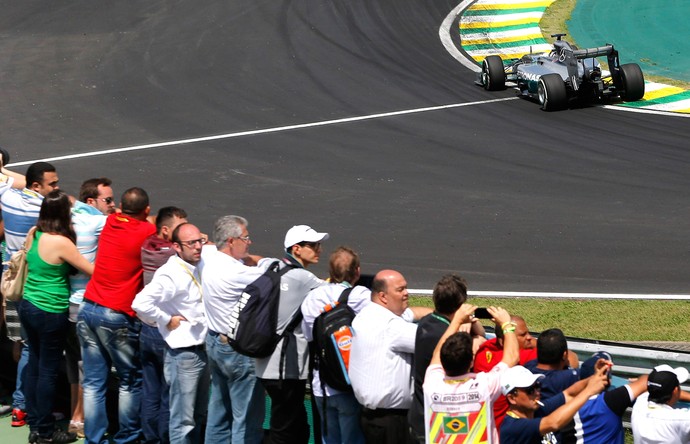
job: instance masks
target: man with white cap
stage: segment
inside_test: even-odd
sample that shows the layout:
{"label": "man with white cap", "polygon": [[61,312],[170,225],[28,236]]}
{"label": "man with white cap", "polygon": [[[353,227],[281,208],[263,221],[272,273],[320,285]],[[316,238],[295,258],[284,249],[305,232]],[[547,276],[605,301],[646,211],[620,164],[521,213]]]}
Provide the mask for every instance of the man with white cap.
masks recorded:
{"label": "man with white cap", "polygon": [[327,283],[305,269],[311,265],[318,263],[321,250],[321,242],[329,239],[329,234],[318,232],[306,225],[295,225],[287,231],[284,242],[285,254],[281,267],[293,267],[281,277],[277,332],[283,336],[270,357],[255,359],[255,373],[271,399],[271,421],[267,443],[307,443],[310,435],[304,402],[309,360],[308,344],[301,326],[302,314],[300,308],[303,301],[311,290]]}
{"label": "man with white cap", "polygon": [[668,365],[661,365],[654,368],[648,377],[647,384],[648,392],[640,396],[633,408],[631,421],[635,444],[661,443],[668,444],[684,444],[690,442],[690,410],[673,407],[680,400],[686,401],[690,400],[690,394],[681,390],[680,385],[688,380],[688,370],[680,367],[674,369]]}
{"label": "man with white cap", "polygon": [[522,366],[511,367],[501,378],[502,391],[508,401],[510,407],[500,429],[500,438],[502,442],[514,444],[533,444],[553,443],[557,442],[554,434],[567,424],[590,397],[603,391],[608,383],[609,362],[602,359],[598,361],[594,375],[573,385],[565,391],[546,400],[546,405],[540,402],[540,386],[539,381],[545,377],[541,374],[533,374]]}

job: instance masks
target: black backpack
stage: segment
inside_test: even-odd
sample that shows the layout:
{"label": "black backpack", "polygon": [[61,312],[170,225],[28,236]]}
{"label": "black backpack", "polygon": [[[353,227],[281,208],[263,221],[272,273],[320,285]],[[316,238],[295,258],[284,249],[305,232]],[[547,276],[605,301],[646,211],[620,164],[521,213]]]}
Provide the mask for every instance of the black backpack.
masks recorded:
{"label": "black backpack", "polygon": [[275,261],[268,268],[266,272],[246,287],[240,299],[233,309],[230,316],[230,328],[227,334],[229,343],[235,351],[247,356],[258,358],[264,358],[270,356],[283,336],[292,332],[301,321],[302,317],[299,310],[281,335],[277,333],[278,313],[280,298],[280,283],[282,275],[295,267],[289,263],[280,269],[280,261]]}
{"label": "black backpack", "polygon": [[326,384],[340,391],[351,392],[352,388],[348,374],[349,353],[354,331],[351,327],[355,314],[354,310],[347,304],[352,287],[344,290],[336,303],[327,305],[324,310],[315,320],[312,332],[313,341],[312,348],[314,359],[314,368],[318,370],[322,386]]}

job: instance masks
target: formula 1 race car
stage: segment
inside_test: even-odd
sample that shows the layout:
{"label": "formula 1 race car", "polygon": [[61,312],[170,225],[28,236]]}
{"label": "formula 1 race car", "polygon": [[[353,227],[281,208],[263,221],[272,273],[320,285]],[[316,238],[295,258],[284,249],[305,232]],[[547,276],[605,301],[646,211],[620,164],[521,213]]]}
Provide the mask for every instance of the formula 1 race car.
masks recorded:
{"label": "formula 1 race car", "polygon": [[[495,55],[487,56],[482,63],[482,68],[475,83],[491,91],[505,89],[506,81],[515,82],[521,96],[536,99],[545,111],[565,109],[571,100],[576,99],[590,101],[612,98],[619,98],[624,101],[637,101],[643,97],[645,89],[644,76],[639,66],[634,63],[620,65],[617,51],[609,44],[597,48],[579,49],[560,38],[566,34],[554,34],[555,40],[551,52],[540,54],[526,54],[522,58],[510,61],[505,67],[502,58]],[[595,57],[607,56],[609,71],[602,70],[599,62]]]}

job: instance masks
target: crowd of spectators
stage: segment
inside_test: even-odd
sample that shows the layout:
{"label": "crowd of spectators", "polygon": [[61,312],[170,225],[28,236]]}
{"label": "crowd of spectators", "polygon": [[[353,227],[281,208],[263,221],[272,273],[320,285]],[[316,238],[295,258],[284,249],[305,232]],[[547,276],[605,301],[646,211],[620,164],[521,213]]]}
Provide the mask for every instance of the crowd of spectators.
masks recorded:
{"label": "crowd of spectators", "polygon": [[[307,443],[311,434],[304,400],[311,398],[315,416],[314,435],[324,443],[441,443],[445,442],[526,443],[623,443],[622,413],[634,404],[632,420],[635,443],[690,443],[690,412],[673,406],[690,398],[679,386],[689,378],[687,369],[662,366],[618,388],[610,388],[611,356],[602,351],[582,362],[568,349],[565,335],[557,327],[544,331],[534,340],[523,318],[500,307],[485,308],[495,325],[495,337],[490,338],[475,312],[478,307],[468,300],[466,280],[454,274],[443,276],[433,289],[433,308],[410,306],[407,281],[399,271],[384,269],[362,278],[358,253],[341,245],[329,257],[329,278],[321,279],[307,269],[320,261],[322,245],[331,235],[301,224],[288,229],[278,257],[263,257],[250,253],[249,221],[237,215],[218,217],[209,236],[190,222],[183,208],[164,206],[153,216],[147,192],[137,186],[126,190],[117,204],[109,178],[86,179],[75,199],[59,189],[57,169],[45,161],[30,165],[25,176],[1,167],[0,184],[6,260],[29,237],[34,240],[27,256],[28,276],[22,301],[6,303],[4,318],[8,338],[16,343],[17,377],[11,407],[12,427],[29,426],[28,443],[67,443],[83,437],[88,443],[229,443]],[[245,289],[271,267],[280,270],[280,302],[277,317],[278,344],[270,355],[254,359],[233,349],[228,333],[233,329],[233,310],[245,302]],[[348,373],[352,389],[339,390],[324,383],[309,354],[315,321],[326,307],[332,307],[348,289],[347,305],[355,312]],[[53,414],[56,382],[62,358],[66,363],[71,398],[69,429],[60,431]],[[116,381],[117,424],[110,424],[107,405],[110,381]],[[263,431],[267,395],[270,399],[270,428]]]}

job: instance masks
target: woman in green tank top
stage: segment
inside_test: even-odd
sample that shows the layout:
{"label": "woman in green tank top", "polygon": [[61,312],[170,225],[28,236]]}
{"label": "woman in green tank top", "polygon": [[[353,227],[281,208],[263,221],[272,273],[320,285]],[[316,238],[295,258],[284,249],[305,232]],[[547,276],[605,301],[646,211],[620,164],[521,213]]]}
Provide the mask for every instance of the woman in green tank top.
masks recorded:
{"label": "woman in green tank top", "polygon": [[67,443],[76,440],[76,434],[55,430],[55,421],[52,415],[56,382],[68,327],[68,313],[70,289],[68,276],[73,266],[90,276],[94,266],[79,253],[76,246],[76,235],[71,224],[71,205],[68,195],[59,189],[48,193],[42,202],[33,243],[27,254],[28,274],[19,311],[20,320],[27,334],[29,358],[26,370],[25,388],[26,404],[30,429],[29,442]]}

